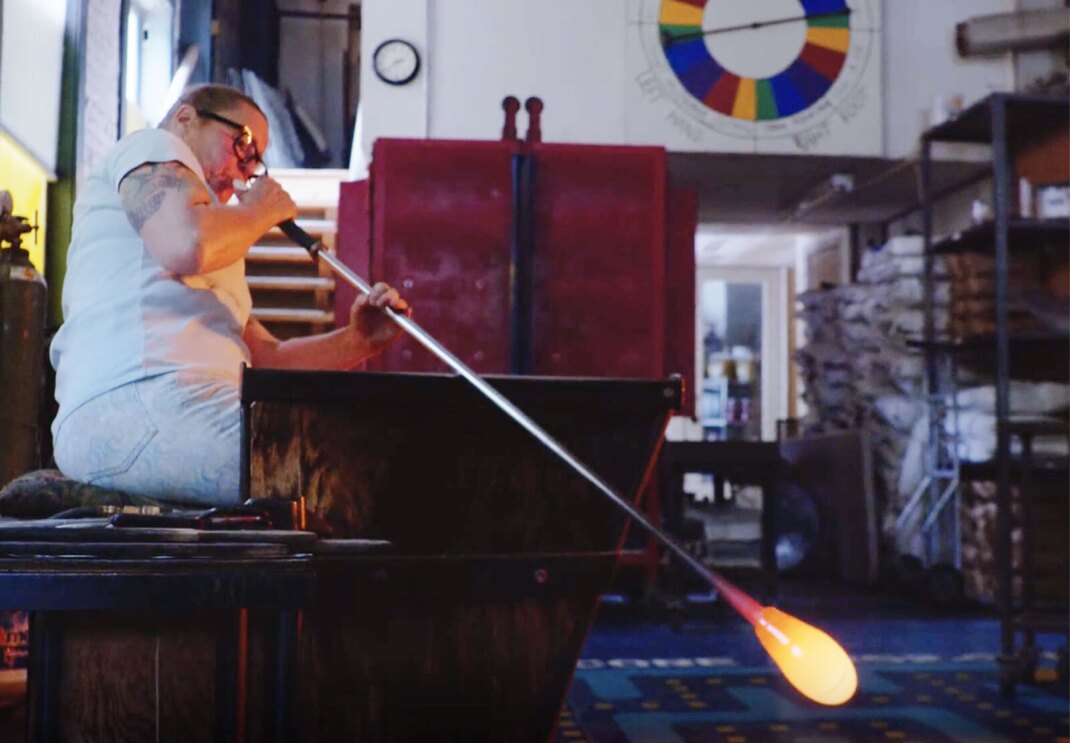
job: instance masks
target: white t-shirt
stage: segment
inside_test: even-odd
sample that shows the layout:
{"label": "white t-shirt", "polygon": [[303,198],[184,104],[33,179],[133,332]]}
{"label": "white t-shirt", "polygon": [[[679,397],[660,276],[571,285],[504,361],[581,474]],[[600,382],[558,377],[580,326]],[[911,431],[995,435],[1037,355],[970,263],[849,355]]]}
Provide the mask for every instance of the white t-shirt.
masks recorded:
{"label": "white t-shirt", "polygon": [[251,312],[251,298],[244,274],[244,259],[213,272],[183,277],[167,270],[150,254],[128,220],[117,190],[123,177],[141,164],[178,161],[204,182],[203,169],[185,142],[167,131],[154,129],[135,132],[120,140],[80,190],[74,209],[74,221],[62,298],[64,323],[51,344],[50,357],[56,372],[56,397],[60,409],[52,428],[55,434],[65,417],[91,398],[130,382],[177,370],[193,370],[208,376],[239,381],[241,364],[250,361],[249,350],[241,338]]}

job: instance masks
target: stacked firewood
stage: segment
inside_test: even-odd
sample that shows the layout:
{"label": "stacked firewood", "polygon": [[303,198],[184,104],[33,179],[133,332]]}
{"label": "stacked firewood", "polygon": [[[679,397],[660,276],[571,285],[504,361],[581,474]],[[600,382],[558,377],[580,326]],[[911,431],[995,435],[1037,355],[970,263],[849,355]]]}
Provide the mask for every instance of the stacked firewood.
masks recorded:
{"label": "stacked firewood", "polygon": [[[961,569],[966,597],[989,605],[996,601],[998,576],[996,560],[997,512],[995,483],[986,481],[964,482],[960,493],[960,521],[962,548],[962,560]],[[1012,492],[1012,518],[1015,525],[1012,530],[1013,595],[1020,596],[1022,587],[1020,572],[1022,564],[1022,530],[1019,526],[1021,511],[1016,487]]]}
{"label": "stacked firewood", "polygon": [[[996,279],[995,258],[989,254],[962,253],[946,256],[946,265],[950,286],[951,314],[948,329],[951,338],[960,339],[993,334],[996,330]],[[1040,327],[1034,315],[1023,306],[1020,297],[1040,285],[1038,256],[1034,253],[1024,253],[1011,256],[1008,277],[1008,292],[1010,303],[1007,319],[1011,331],[1032,329]]]}
{"label": "stacked firewood", "polygon": [[[1021,500],[1022,492],[1013,483],[1011,489],[1011,549],[1012,595],[1015,607],[1024,599],[1024,575],[1030,581],[1033,599],[1038,606],[1049,605],[1065,609],[1070,589],[1070,556],[1066,547],[1067,525],[1070,515],[1064,479],[1060,477],[1034,479],[1029,495],[1032,514],[1029,530],[1032,547],[1032,567],[1026,574],[1024,562],[1025,533],[1023,520],[1025,511]],[[996,484],[990,481],[973,481],[962,484],[960,505],[960,521],[962,533],[962,571],[966,595],[979,602],[991,604],[997,600],[998,570],[996,557],[997,523]]]}

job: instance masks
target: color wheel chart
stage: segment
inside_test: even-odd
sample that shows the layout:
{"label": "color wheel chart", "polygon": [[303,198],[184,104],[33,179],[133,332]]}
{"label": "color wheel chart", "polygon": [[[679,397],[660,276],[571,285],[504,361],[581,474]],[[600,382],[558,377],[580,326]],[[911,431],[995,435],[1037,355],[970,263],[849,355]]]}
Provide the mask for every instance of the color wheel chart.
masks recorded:
{"label": "color wheel chart", "polygon": [[837,111],[859,107],[857,100],[849,105],[849,97],[879,100],[879,65],[873,53],[874,38],[879,32],[879,0],[642,0],[639,22],[651,73],[657,75],[664,96],[689,118],[725,135],[757,139],[786,137],[815,128]]}
{"label": "color wheel chart", "polygon": [[765,79],[742,77],[726,69],[712,56],[705,40],[706,35],[762,28],[757,22],[703,31],[702,24],[706,0],[664,0],[659,20],[662,45],[671,68],[689,93],[713,110],[735,118],[747,120],[771,120],[793,115],[811,106],[827,93],[843,68],[850,44],[849,9],[844,0],[803,0],[806,42],[798,56],[780,73]]}

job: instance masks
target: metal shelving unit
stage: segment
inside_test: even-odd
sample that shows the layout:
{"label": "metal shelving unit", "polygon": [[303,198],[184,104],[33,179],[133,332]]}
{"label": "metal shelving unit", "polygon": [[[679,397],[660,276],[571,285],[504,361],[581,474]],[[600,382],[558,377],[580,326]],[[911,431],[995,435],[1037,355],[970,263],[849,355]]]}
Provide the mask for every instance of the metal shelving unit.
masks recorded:
{"label": "metal shelving unit", "polygon": [[[996,224],[992,221],[987,221],[931,245],[930,250],[933,254],[972,252],[990,253],[996,238]],[[1070,240],[1070,222],[1061,219],[1045,220],[1010,218],[1007,222],[1006,229],[1009,242],[1018,243],[1028,240],[1049,241],[1057,239]]]}
{"label": "metal shelving unit", "polygon": [[[961,478],[992,479],[996,482],[998,600],[1001,620],[1000,687],[1005,694],[1013,694],[1015,684],[1036,666],[1035,632],[1048,631],[1067,632],[1066,606],[1053,613],[1038,603],[1034,589],[1032,482],[1038,466],[1031,455],[1032,436],[1046,432],[1010,419],[1011,360],[1020,360],[1019,349],[1053,349],[1065,359],[1070,351],[1070,335],[1043,331],[1015,332],[1008,326],[1010,250],[1025,250],[1029,244],[1070,245],[1070,222],[1063,220],[1035,220],[1016,217],[1013,152],[1018,145],[1066,127],[1070,119],[1070,101],[1063,97],[994,93],[961,113],[958,117],[927,131],[922,138],[922,170],[923,198],[923,222],[926,250],[926,349],[930,435],[929,476],[917,497],[917,507],[924,509],[923,528],[950,524],[950,532],[932,532],[930,543],[947,548],[945,539],[958,539],[958,484]],[[933,238],[932,146],[937,142],[978,143],[992,146],[993,219],[937,243]],[[962,339],[939,337],[934,326],[933,285],[937,256],[966,252],[981,252],[994,257],[996,333]],[[955,416],[955,360],[966,355],[994,357],[997,445],[995,458],[991,463],[960,465],[955,455],[957,442],[945,436],[949,416]],[[1012,474],[1021,491],[1024,560],[1022,596],[1017,600],[1013,594],[1012,543]],[[1016,437],[1023,445],[1023,456],[1012,458],[1011,439]],[[1066,673],[1066,646],[1060,650],[1060,673]],[[1046,468],[1066,469],[1066,462],[1047,462]]]}
{"label": "metal shelving unit", "polygon": [[[755,395],[755,385],[751,382],[732,381],[722,377],[715,379],[708,378],[702,381],[700,406],[701,412],[700,422],[707,440],[738,440],[746,438],[757,429],[760,434],[760,410],[753,402]],[[737,402],[744,399],[748,401],[747,412],[732,409]]]}

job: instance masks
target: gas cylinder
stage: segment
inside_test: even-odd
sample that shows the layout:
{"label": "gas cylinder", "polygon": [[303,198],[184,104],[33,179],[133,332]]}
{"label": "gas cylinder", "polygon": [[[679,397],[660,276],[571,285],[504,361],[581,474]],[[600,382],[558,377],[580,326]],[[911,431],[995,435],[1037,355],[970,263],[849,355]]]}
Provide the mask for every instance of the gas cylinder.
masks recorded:
{"label": "gas cylinder", "polygon": [[0,192],[0,487],[16,477],[38,467],[42,432],[40,419],[44,387],[45,332],[47,305],[47,289],[45,281],[30,262],[28,252],[21,247],[21,235],[33,229],[24,217],[13,216],[11,196],[6,192]]}

